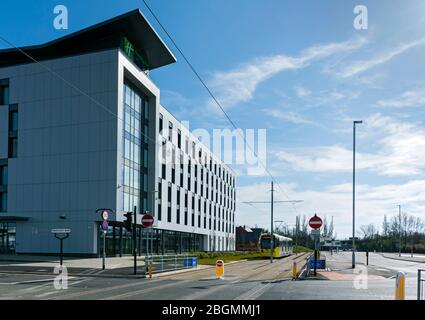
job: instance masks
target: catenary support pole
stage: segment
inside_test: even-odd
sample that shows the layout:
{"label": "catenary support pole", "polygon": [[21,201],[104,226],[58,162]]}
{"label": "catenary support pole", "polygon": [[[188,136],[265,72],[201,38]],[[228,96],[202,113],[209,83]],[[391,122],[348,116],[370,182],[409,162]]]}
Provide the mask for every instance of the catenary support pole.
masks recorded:
{"label": "catenary support pole", "polygon": [[273,210],[274,205],[273,200],[274,200],[273,196],[274,190],[273,180],[271,183],[271,222],[270,241],[270,263],[273,263],[273,259],[274,243],[274,239],[273,228],[274,230],[273,223]]}

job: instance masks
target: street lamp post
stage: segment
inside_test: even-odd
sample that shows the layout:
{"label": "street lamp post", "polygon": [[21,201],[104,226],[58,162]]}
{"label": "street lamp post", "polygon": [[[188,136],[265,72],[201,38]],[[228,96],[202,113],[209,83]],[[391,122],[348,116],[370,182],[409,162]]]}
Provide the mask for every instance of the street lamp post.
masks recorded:
{"label": "street lamp post", "polygon": [[274,236],[273,231],[274,233],[273,222],[273,218],[274,200],[273,196],[274,190],[274,185],[272,180],[271,185],[271,220],[270,245],[270,263],[273,263],[273,259],[274,241]]}
{"label": "street lamp post", "polygon": [[356,141],[356,125],[358,124],[362,124],[362,121],[353,121],[353,195],[352,212],[353,216],[352,233],[352,267],[354,270],[355,266],[355,161]]}
{"label": "street lamp post", "polygon": [[401,253],[402,237],[402,225],[401,227],[402,223],[401,210],[401,205],[398,205],[399,211],[399,257],[401,257]]}

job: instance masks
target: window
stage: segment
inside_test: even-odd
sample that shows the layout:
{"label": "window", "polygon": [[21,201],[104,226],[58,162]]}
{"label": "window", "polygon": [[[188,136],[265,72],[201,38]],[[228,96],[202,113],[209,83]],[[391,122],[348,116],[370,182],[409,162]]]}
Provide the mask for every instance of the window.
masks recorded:
{"label": "window", "polygon": [[164,164],[162,164],[162,179],[166,179],[166,165]]}
{"label": "window", "polygon": [[0,212],[6,212],[7,210],[7,192],[2,192],[4,193],[0,193]]}
{"label": "window", "polygon": [[159,116],[159,133],[162,133],[163,129],[163,116],[161,113]]}
{"label": "window", "polygon": [[8,184],[8,167],[4,165],[5,166],[0,166],[0,185],[2,185],[4,186]]}
{"label": "window", "polygon": [[185,151],[187,155],[189,151],[189,149],[188,151],[189,147],[189,141],[186,137],[185,142]]}
{"label": "window", "polygon": [[180,224],[180,210],[181,209],[177,208],[176,219],[176,223],[179,224]]}
{"label": "window", "polygon": [[160,178],[158,181],[158,199],[161,200],[162,198],[162,181]]}
{"label": "window", "polygon": [[169,122],[169,128],[168,139],[171,143],[172,142],[173,128],[173,123],[171,122]]}
{"label": "window", "polygon": [[158,204],[158,209],[157,216],[159,221],[161,221],[162,217],[162,209],[161,200]]}
{"label": "window", "polygon": [[171,222],[171,205],[169,202],[168,206],[167,215],[167,222]]}
{"label": "window", "polygon": [[170,182],[168,184],[168,195],[167,193],[168,198],[167,198],[169,203],[171,202],[172,196],[172,192],[171,194],[172,190],[172,186]]}
{"label": "window", "polygon": [[17,157],[18,149],[17,151],[18,145],[18,143],[17,138],[9,138],[9,158],[15,158]]}
{"label": "window", "polygon": [[175,165],[172,165],[172,183],[175,183],[175,173],[176,169],[175,171]]}
{"label": "window", "polygon": [[4,79],[0,80],[0,105],[8,105],[9,103],[9,79]]}
{"label": "window", "polygon": [[7,192],[2,192],[4,193],[0,193],[0,212],[6,212],[7,210]]}
{"label": "window", "polygon": [[181,149],[181,131],[179,128],[178,133],[178,138],[177,142],[178,144],[178,148]]}
{"label": "window", "polygon": [[180,189],[181,188],[177,187],[177,205],[180,205],[180,197],[181,199],[180,193]]}
{"label": "window", "polygon": [[14,111],[9,112],[9,131],[17,131],[18,129],[18,113],[15,109]]}

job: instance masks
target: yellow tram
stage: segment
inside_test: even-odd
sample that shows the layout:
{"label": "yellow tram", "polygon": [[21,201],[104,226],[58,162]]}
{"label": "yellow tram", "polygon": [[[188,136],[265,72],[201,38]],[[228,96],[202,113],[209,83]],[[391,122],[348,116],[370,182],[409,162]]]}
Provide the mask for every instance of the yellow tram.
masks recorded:
{"label": "yellow tram", "polygon": [[[276,258],[288,256],[293,253],[292,252],[292,239],[287,237],[282,236],[277,234],[273,234],[274,240],[273,257]],[[264,255],[270,256],[270,234],[262,234],[260,239],[261,243],[261,250]]]}

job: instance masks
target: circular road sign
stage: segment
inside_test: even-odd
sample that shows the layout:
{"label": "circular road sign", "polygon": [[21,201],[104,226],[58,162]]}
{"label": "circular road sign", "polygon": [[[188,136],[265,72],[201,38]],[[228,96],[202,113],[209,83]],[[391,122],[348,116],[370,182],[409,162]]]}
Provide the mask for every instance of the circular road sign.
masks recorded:
{"label": "circular road sign", "polygon": [[108,211],[104,210],[101,215],[102,219],[104,220],[108,220],[108,216],[109,217]]}
{"label": "circular road sign", "polygon": [[309,226],[314,229],[319,229],[322,225],[322,219],[315,214],[309,221]]}
{"label": "circular road sign", "polygon": [[152,226],[154,222],[154,218],[153,216],[149,214],[145,214],[145,216],[144,214],[141,220],[141,223],[143,227],[147,228]]}
{"label": "circular road sign", "polygon": [[106,220],[102,222],[101,227],[103,231],[107,231],[109,226],[107,221]]}

